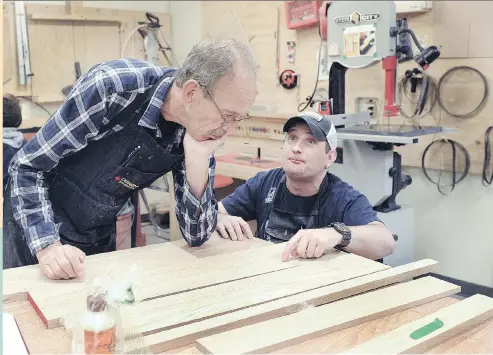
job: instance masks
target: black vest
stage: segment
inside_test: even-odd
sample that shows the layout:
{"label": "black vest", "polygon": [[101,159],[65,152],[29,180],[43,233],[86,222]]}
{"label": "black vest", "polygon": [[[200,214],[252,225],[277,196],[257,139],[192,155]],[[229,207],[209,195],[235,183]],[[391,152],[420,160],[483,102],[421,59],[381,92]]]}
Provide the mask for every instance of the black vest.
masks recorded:
{"label": "black vest", "polygon": [[[113,118],[104,131],[108,131],[107,135],[99,140],[90,142],[84,149],[62,159],[53,171],[49,188],[49,198],[52,204],[56,223],[61,223],[60,234],[64,239],[88,246],[96,244],[101,240],[116,234],[116,216],[134,191],[145,188],[170,171],[184,160],[183,146],[171,149],[167,148],[173,143],[176,131],[180,126],[176,123],[165,121],[161,116],[159,126],[163,134],[161,138],[156,137],[156,131],[143,127],[138,124],[149,103],[159,83],[152,88],[140,95],[126,108]],[[110,131],[116,124],[124,127],[118,132]],[[173,75],[174,71],[167,74],[162,80]]]}

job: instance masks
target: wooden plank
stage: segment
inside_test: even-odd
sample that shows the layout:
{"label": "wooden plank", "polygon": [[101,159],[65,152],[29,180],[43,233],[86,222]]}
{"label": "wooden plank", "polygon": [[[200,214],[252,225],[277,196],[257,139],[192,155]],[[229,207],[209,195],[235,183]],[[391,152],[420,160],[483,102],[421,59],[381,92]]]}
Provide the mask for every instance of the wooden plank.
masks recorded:
{"label": "wooden plank", "polygon": [[32,20],[55,21],[71,21],[94,22],[106,22],[121,23],[123,19],[116,17],[95,16],[75,15],[76,14],[70,15],[65,14],[63,15],[51,15],[34,13],[27,16]]}
{"label": "wooden plank", "polygon": [[[434,346],[442,343],[458,334],[475,326],[484,321],[493,317],[493,299],[486,296],[477,294],[426,316],[404,325],[389,332],[376,337],[358,346],[349,349],[346,353],[355,354],[375,354],[422,353]],[[441,327],[418,338],[414,332],[432,323],[435,324],[442,324]]]}
{"label": "wooden plank", "polygon": [[433,260],[425,259],[416,262],[388,269],[368,275],[334,284],[262,304],[234,312],[229,313],[159,333],[149,335],[145,337],[145,344],[155,353],[171,350],[191,343],[200,338],[274,318],[290,314],[308,306],[317,306],[331,302],[412,278],[432,271],[438,263]]}
{"label": "wooden plank", "polygon": [[[124,322],[136,327],[145,335],[191,323],[292,295],[386,269],[390,267],[355,255],[335,251],[319,259],[313,260],[301,260],[305,264],[297,267],[222,284],[156,299],[121,308],[121,315]],[[202,277],[206,277],[206,272],[200,270]]]}
{"label": "wooden plank", "polygon": [[307,309],[300,312],[203,338],[197,341],[197,347],[205,353],[218,354],[235,353],[242,354],[263,353],[283,348],[287,346],[369,321],[451,295],[460,291],[460,287],[451,283],[432,277],[427,277],[377,290],[361,295],[314,308]]}
{"label": "wooden plank", "polygon": [[147,265],[155,265],[156,262],[177,267],[177,262],[181,265],[190,263],[198,259],[197,258],[178,247],[170,243],[165,243],[154,245],[88,256],[85,262],[85,274],[82,279],[66,280],[51,280],[42,274],[38,265],[34,265],[10,269],[3,271],[3,302],[9,302],[27,299],[27,292],[37,289],[64,288],[68,290],[80,290],[83,286],[84,281],[100,274],[102,270],[124,263],[128,264],[129,259],[145,269]]}
{"label": "wooden plank", "polygon": [[219,236],[218,233],[213,233],[210,240],[198,247],[191,247],[183,240],[171,242],[174,244],[197,257],[200,258],[213,256],[221,254],[229,253],[246,249],[258,248],[266,246],[271,246],[273,243],[257,238],[242,240],[244,241],[237,241],[227,240]]}
{"label": "wooden plank", "polygon": [[[140,275],[141,279],[137,281],[136,297],[140,300],[147,300],[188,291],[231,281],[300,266],[307,263],[303,260],[294,260],[290,262],[282,262],[281,255],[285,245],[279,244],[257,250],[245,250],[230,254],[226,257],[220,256],[208,260],[200,259],[170,264],[155,254],[152,258],[148,255],[142,255],[149,261],[137,261],[141,270]],[[48,328],[60,326],[59,320],[66,316],[74,303],[84,304],[84,289],[82,284],[58,284],[53,287],[38,287],[29,291],[29,299]],[[187,253],[176,246],[174,247],[182,253]],[[100,274],[100,266],[94,275]],[[201,270],[200,276],[197,276],[197,270]],[[330,259],[340,259],[338,256]]]}

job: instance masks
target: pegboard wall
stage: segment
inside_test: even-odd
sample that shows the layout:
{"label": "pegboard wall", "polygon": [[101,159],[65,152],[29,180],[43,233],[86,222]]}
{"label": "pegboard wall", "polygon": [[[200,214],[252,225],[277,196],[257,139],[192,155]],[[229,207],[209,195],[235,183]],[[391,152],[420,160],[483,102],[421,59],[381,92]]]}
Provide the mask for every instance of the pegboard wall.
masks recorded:
{"label": "pegboard wall", "polygon": [[[298,107],[313,90],[317,76],[318,49],[321,43],[317,27],[294,30],[287,29],[283,1],[258,2],[242,1],[232,2],[208,1],[203,3],[203,37],[235,38],[249,44],[253,49],[260,67],[258,80],[259,94],[252,110],[253,115],[265,117],[290,116],[298,112]],[[442,54],[426,73],[437,83],[445,72],[456,66],[471,66],[484,75],[489,85],[493,84],[493,42],[491,38],[493,23],[488,19],[493,11],[493,1],[434,1],[432,12],[407,16],[409,26],[416,34],[423,45],[440,45]],[[487,127],[493,125],[493,100],[490,96],[481,110],[470,118],[457,118],[448,114],[436,103],[429,114],[417,119],[394,118],[392,124],[442,125],[456,129],[456,133],[439,135],[426,138],[417,144],[396,148],[401,153],[404,166],[421,167],[422,154],[428,144],[434,139],[447,138],[455,140],[466,147],[470,156],[470,174],[482,174],[484,158],[484,137]],[[375,99],[377,118],[381,122],[388,120],[383,117],[384,72],[378,63],[372,67],[346,71],[346,112],[356,112],[359,97]],[[441,97],[449,110],[462,111],[473,108],[483,93],[482,82],[476,77],[464,75],[453,77],[454,81],[447,85]],[[427,168],[451,170],[451,149],[445,149],[440,153],[430,156],[427,162]],[[292,69],[298,76],[298,87],[288,90],[279,85],[278,75],[285,69]],[[402,76],[406,70],[417,67],[410,62],[399,65],[398,75]],[[287,44],[292,40],[296,46],[294,57],[289,57],[290,51]],[[409,102],[406,98],[401,102],[406,112],[413,112]],[[327,89],[327,81],[318,81],[318,89]],[[458,155],[457,170],[463,169],[464,162]]]}
{"label": "pegboard wall", "polygon": [[[83,74],[93,65],[103,61],[121,58],[123,47],[127,38],[140,21],[148,22],[144,11],[136,11],[81,7],[82,2],[72,1],[73,8],[67,14],[67,7],[63,5],[50,5],[27,3],[25,6],[30,55],[32,78],[32,85],[20,86],[18,76],[14,2],[3,1],[4,19],[3,27],[4,31],[4,83],[3,90],[18,96],[27,96],[40,103],[64,101],[61,89],[72,84],[76,81],[75,62],[79,62]],[[145,59],[143,40],[139,33],[135,32],[128,41],[124,56],[141,59]],[[166,39],[170,44],[171,36],[171,16],[166,13],[157,13]]]}

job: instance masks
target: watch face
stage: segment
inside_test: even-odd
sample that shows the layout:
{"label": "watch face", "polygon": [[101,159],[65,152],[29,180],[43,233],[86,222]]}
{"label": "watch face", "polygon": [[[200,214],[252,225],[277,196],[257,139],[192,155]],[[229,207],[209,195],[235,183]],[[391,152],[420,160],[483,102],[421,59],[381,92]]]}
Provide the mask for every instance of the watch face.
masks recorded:
{"label": "watch face", "polygon": [[341,223],[334,223],[333,225],[335,229],[339,231],[344,234],[346,234],[350,233],[350,230],[345,224]]}

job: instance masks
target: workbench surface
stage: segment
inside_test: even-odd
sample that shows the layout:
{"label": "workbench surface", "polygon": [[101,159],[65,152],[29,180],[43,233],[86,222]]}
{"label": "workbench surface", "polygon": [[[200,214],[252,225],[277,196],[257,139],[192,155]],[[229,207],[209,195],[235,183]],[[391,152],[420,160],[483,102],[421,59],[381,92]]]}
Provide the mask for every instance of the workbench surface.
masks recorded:
{"label": "workbench surface", "polygon": [[[273,353],[334,353],[344,351],[379,334],[387,332],[401,325],[459,301],[453,298],[448,297],[417,307],[343,330],[276,351]],[[25,342],[31,354],[63,354],[70,353],[71,343],[70,334],[62,327],[47,329],[28,301],[18,301],[4,304],[4,312],[12,313],[15,317]],[[493,353],[493,320],[489,320],[476,327],[429,350],[428,353],[456,354],[461,353]],[[173,242],[189,252],[200,257],[215,255],[243,248],[251,248],[267,242],[258,239],[241,242],[226,241],[216,235],[209,242],[198,248],[189,248],[183,241]],[[202,354],[193,344],[166,352],[168,354]]]}

